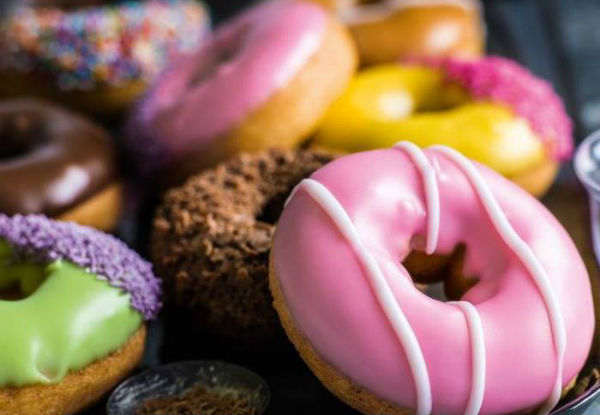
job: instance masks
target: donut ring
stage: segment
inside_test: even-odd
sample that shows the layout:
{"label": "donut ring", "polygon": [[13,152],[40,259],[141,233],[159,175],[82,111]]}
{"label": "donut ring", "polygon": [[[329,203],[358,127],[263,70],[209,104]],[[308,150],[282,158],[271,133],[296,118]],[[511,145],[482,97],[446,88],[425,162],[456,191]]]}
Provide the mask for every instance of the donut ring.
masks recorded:
{"label": "donut ring", "polygon": [[481,5],[478,0],[380,0],[364,2],[359,0],[312,0],[334,10],[340,19],[349,29],[358,47],[361,64],[365,66],[395,61],[399,59],[415,56],[454,56],[471,57],[480,56],[484,50],[485,29],[482,19]]}
{"label": "donut ring", "polygon": [[544,194],[556,177],[561,163],[569,159],[574,143],[572,123],[560,98],[549,83],[539,78],[514,61],[499,57],[487,57],[473,60],[451,59],[435,59],[415,60],[369,68],[355,77],[346,91],[332,106],[323,120],[314,140],[317,145],[345,151],[360,151],[391,146],[399,140],[409,140],[423,147],[435,144],[447,145],[495,170],[537,196]]}
{"label": "donut ring", "polygon": [[[495,414],[549,412],[561,396],[561,391],[578,375],[589,353],[594,329],[594,311],[588,274],[575,246],[564,229],[542,205],[524,191],[481,165],[474,164],[454,150],[439,146],[423,151],[406,141],[397,148],[361,153],[345,157],[328,164],[299,185],[284,209],[275,234],[271,257],[271,287],[284,328],[308,365],[332,392],[363,413],[428,414]],[[466,247],[461,276],[474,278],[453,302],[445,303],[428,297],[415,288],[410,275],[400,262],[413,250],[430,255],[451,255],[460,243]]]}
{"label": "donut ring", "polygon": [[195,53],[178,61],[165,73],[136,110],[130,124],[132,153],[139,155],[142,171],[166,170],[171,182],[179,182],[190,175],[242,151],[256,151],[273,147],[294,147],[311,133],[330,104],[344,89],[354,72],[356,64],[355,52],[350,37],[341,26],[318,6],[303,2],[282,2],[270,1],[255,6],[217,29],[212,37]]}
{"label": "donut ring", "polygon": [[4,316],[0,324],[3,333],[0,344],[3,351],[0,360],[0,414],[71,414],[79,411],[97,400],[137,365],[142,356],[145,340],[144,320],[154,319],[160,307],[160,287],[150,265],[114,237],[72,223],[58,222],[37,215],[8,217],[0,214],[0,314]]}
{"label": "donut ring", "polygon": [[120,4],[100,4],[107,2],[66,0],[22,2],[0,26],[0,93],[0,97],[36,96],[59,102],[81,111],[96,115],[112,116],[129,107],[144,91],[171,59],[196,47],[208,32],[210,23],[207,12],[201,3],[191,0],[165,0],[131,1]]}
{"label": "donut ring", "polygon": [[264,346],[282,337],[279,323],[272,307],[272,299],[268,289],[268,257],[274,225],[283,207],[283,202],[294,186],[317,169],[333,159],[333,154],[312,150],[272,150],[253,154],[242,154],[189,179],[184,185],[168,192],[155,214],[151,243],[151,256],[158,271],[164,279],[165,289],[172,303],[192,315],[198,326],[224,339],[240,341],[249,346]]}
{"label": "donut ring", "polygon": [[4,141],[0,153],[0,212],[11,215],[18,213],[26,214],[39,213],[49,215],[62,220],[69,220],[105,230],[113,230],[120,217],[123,203],[122,184],[118,174],[116,149],[112,139],[103,128],[82,117],[45,102],[33,99],[17,99],[0,102],[0,128]]}

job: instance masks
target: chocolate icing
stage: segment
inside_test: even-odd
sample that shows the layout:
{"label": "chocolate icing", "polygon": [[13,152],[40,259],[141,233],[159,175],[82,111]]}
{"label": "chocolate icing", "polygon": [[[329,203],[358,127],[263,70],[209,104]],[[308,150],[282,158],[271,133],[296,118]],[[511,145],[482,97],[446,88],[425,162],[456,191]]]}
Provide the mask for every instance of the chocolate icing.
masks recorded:
{"label": "chocolate icing", "polygon": [[30,99],[19,99],[0,103],[0,212],[9,214],[24,213],[42,213],[56,216],[99,191],[116,179],[116,152],[111,138],[106,131],[84,118],[42,101]]}
{"label": "chocolate icing", "polygon": [[278,338],[280,326],[273,307],[268,285],[268,258],[275,225],[287,197],[296,184],[333,159],[335,154],[314,150],[273,150],[263,152],[238,155],[205,172],[192,177],[183,185],[167,192],[154,218],[151,248],[151,255],[158,274],[162,276],[169,299],[178,308],[186,310],[195,320],[195,325],[226,339],[252,346],[264,345]]}

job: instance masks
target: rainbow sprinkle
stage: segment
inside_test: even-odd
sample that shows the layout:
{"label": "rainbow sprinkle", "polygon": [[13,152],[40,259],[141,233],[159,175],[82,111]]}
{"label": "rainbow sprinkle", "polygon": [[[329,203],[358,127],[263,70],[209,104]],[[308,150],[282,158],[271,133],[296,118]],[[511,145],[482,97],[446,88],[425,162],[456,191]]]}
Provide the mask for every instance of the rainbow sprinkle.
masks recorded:
{"label": "rainbow sprinkle", "polygon": [[204,7],[195,0],[150,0],[146,1],[129,1],[122,4],[83,8],[72,11],[66,11],[59,8],[44,8],[20,7],[0,27],[0,69],[27,72],[39,72],[48,74],[54,78],[59,88],[66,90],[78,89],[83,90],[92,89],[102,85],[117,86],[136,80],[151,81],[175,55],[191,51],[196,47],[209,29],[209,18]]}

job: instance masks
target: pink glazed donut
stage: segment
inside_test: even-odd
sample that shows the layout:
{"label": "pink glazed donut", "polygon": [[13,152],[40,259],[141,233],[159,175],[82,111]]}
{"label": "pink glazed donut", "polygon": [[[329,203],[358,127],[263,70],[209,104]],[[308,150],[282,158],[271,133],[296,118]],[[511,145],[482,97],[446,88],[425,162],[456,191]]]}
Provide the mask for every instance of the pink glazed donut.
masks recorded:
{"label": "pink glazed donut", "polygon": [[[432,147],[424,151],[409,143],[399,143],[395,148],[354,154],[331,162],[300,183],[288,201],[275,232],[271,260],[271,287],[279,315],[289,336],[310,368],[333,393],[363,413],[408,414],[468,414],[549,413],[558,401],[564,388],[575,379],[587,359],[594,330],[594,309],[587,271],[570,237],[549,211],[529,194],[491,170],[446,147]],[[477,279],[460,297],[460,301],[446,302],[431,298],[416,288],[403,261],[413,250],[436,256],[450,256],[458,245],[465,245],[461,274]]]}
{"label": "pink glazed donut", "polygon": [[347,31],[319,6],[310,3],[286,1],[260,3],[217,29],[212,37],[194,53],[176,62],[165,73],[134,112],[129,128],[134,152],[142,155],[142,168],[153,170],[166,168],[176,183],[189,175],[241,151],[256,151],[271,147],[293,147],[309,135],[335,98],[344,90],[355,70],[357,58],[355,48]]}

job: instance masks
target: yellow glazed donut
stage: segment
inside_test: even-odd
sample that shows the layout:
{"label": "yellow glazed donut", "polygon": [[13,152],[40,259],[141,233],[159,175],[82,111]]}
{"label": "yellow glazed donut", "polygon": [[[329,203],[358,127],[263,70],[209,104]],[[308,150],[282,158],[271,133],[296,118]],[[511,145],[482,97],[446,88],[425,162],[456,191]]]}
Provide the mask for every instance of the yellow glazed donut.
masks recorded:
{"label": "yellow glazed donut", "polygon": [[423,147],[436,144],[447,145],[488,166],[517,183],[536,196],[542,195],[553,182],[561,162],[570,156],[573,144],[571,121],[565,112],[562,102],[549,85],[512,61],[497,57],[490,57],[472,61],[450,59],[415,62],[371,68],[358,75],[340,99],[332,106],[315,137],[314,143],[319,146],[353,152],[391,146],[399,140],[409,140]]}
{"label": "yellow glazed donut", "polygon": [[419,56],[479,56],[483,53],[485,31],[481,17],[481,7],[478,0],[312,0],[334,11],[351,32],[357,44],[362,65],[368,65],[394,61],[402,57]]}

